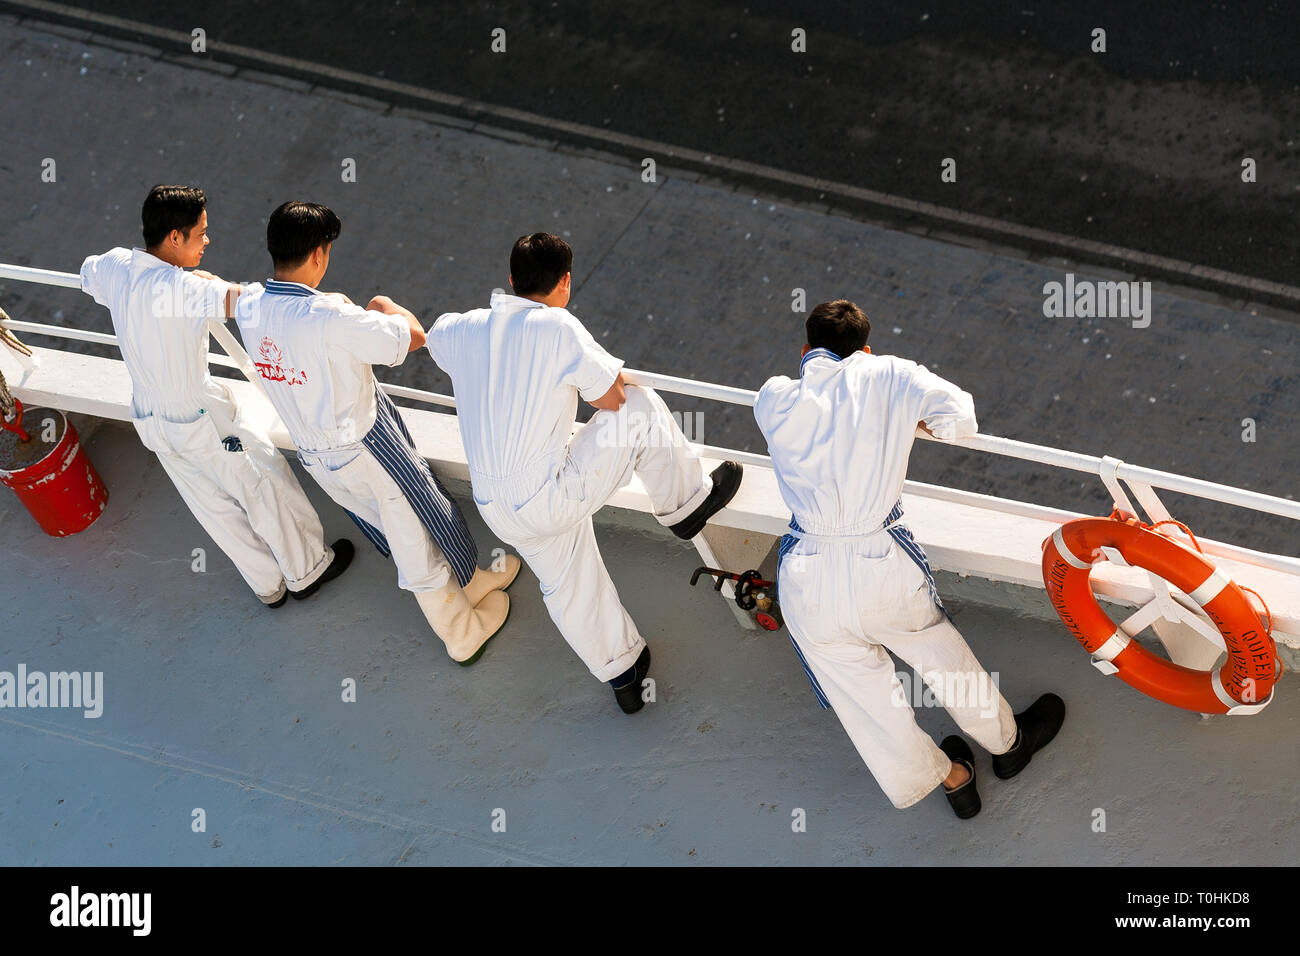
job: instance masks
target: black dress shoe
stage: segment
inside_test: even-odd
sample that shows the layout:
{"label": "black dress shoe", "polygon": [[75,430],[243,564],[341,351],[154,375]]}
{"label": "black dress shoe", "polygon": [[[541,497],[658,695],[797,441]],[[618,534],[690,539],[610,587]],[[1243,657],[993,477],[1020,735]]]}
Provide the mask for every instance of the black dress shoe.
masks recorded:
{"label": "black dress shoe", "polygon": [[348,567],[354,555],[354,548],[349,539],[339,539],[331,545],[334,555],[332,562],[316,581],[299,591],[291,592],[295,599],[302,600],[312,596],[324,584],[340,576]]}
{"label": "black dress shoe", "polygon": [[650,652],[648,646],[643,649],[632,668],[633,676],[625,685],[614,687],[614,694],[619,705],[623,712],[629,714],[635,713],[643,707],[645,702],[642,696],[642,682],[647,675],[650,664]]}
{"label": "black dress shoe", "polygon": [[697,536],[704,528],[710,518],[730,502],[740,486],[744,468],[739,463],[729,460],[721,463],[711,474],[712,488],[705,500],[692,514],[670,527],[671,531],[680,538],[689,540]]}
{"label": "black dress shoe", "polygon": [[274,602],[264,605],[268,608],[275,609],[282,607],[286,602],[290,593],[286,588],[285,592],[281,595],[279,599]]}
{"label": "black dress shoe", "polygon": [[982,805],[977,789],[973,752],[967,742],[960,736],[950,735],[939,744],[940,748],[950,760],[965,767],[971,776],[966,782],[954,789],[942,788],[956,816],[961,819],[968,819],[979,813]]}
{"label": "black dress shoe", "polygon": [[1033,755],[1047,745],[1056,735],[1063,723],[1065,712],[1065,705],[1060,697],[1051,692],[1041,696],[1022,713],[1016,715],[1017,737],[1011,749],[1005,753],[992,756],[994,774],[1001,779],[1010,779],[1019,773],[1030,761]]}

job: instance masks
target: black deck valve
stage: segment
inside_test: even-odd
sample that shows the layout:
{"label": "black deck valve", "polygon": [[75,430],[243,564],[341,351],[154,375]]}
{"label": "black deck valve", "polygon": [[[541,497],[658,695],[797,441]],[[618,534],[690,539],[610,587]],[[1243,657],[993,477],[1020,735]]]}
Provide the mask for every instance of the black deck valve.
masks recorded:
{"label": "black deck valve", "polygon": [[754,612],[755,621],[764,629],[774,631],[780,629],[784,623],[779,609],[779,605],[772,593],[774,582],[762,579],[758,571],[752,569],[739,574],[729,571],[701,566],[693,572],[690,582],[692,586],[696,585],[701,575],[708,574],[715,578],[713,590],[721,592],[724,581],[729,580],[735,582],[735,599],[737,606],[744,610]]}

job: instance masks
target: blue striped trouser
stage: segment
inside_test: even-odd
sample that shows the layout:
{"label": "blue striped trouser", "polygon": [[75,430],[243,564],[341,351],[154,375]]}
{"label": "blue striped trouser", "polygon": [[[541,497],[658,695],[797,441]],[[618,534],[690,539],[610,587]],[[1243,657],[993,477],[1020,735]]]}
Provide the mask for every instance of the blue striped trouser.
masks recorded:
{"label": "blue striped trouser", "polygon": [[[903,512],[900,500],[891,511],[882,527],[903,551],[923,572],[935,604],[951,623],[952,618],[944,605],[937,589],[932,570],[925,553],[907,526],[901,523]],[[790,639],[822,708],[826,709],[830,707],[828,699],[791,634]],[[793,533],[782,536],[778,549],[778,580],[781,562],[799,539],[796,535],[804,533],[793,516],[789,524]]]}
{"label": "blue striped trouser", "polygon": [[[398,485],[423,526],[443,553],[462,587],[468,583],[477,568],[477,547],[461,510],[448,494],[419,453],[396,407],[385,393],[377,388],[377,414],[375,424],[362,441],[365,446]],[[350,511],[349,515],[372,544],[387,558],[392,553],[384,533]]]}

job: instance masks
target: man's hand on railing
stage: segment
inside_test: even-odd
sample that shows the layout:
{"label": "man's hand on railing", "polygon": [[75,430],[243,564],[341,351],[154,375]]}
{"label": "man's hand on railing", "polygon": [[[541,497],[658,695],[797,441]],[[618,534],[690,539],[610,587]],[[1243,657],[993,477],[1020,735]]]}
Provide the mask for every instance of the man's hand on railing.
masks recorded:
{"label": "man's hand on railing", "polygon": [[234,317],[236,303],[243,290],[242,284],[227,281],[217,275],[200,269],[193,269],[191,274],[201,279],[227,283],[227,293],[225,297],[225,315],[227,319]]}
{"label": "man's hand on railing", "polygon": [[626,402],[625,389],[626,383],[622,372],[620,371],[610,389],[599,398],[590,402],[593,407],[602,410],[616,411]]}
{"label": "man's hand on railing", "polygon": [[366,308],[371,311],[377,311],[392,315],[399,315],[406,318],[411,332],[411,339],[408,353],[425,346],[426,336],[423,328],[416,316],[409,310],[399,305],[387,296],[379,295],[372,298]]}

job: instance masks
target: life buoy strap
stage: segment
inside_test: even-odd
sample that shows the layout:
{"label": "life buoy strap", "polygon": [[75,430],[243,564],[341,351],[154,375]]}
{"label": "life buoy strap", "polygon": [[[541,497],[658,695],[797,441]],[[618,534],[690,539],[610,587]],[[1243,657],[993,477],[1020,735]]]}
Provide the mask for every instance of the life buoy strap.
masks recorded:
{"label": "life buoy strap", "polygon": [[1237,700],[1230,695],[1223,685],[1221,676],[1218,670],[1211,671],[1211,686],[1215,694],[1221,703],[1229,710],[1240,705],[1242,702]]}
{"label": "life buoy strap", "polygon": [[1068,564],[1077,569],[1085,570],[1091,568],[1091,563],[1083,561],[1076,557],[1063,539],[1062,528],[1057,528],[1053,533],[1052,538],[1059,556]]}
{"label": "life buoy strap", "polygon": [[1117,630],[1091,654],[1094,658],[1108,661],[1112,661],[1129,646],[1131,638],[1120,629]]}
{"label": "life buoy strap", "polygon": [[1197,587],[1192,592],[1188,593],[1188,597],[1199,606],[1203,608],[1212,601],[1231,583],[1230,579],[1216,567],[1206,579]]}

